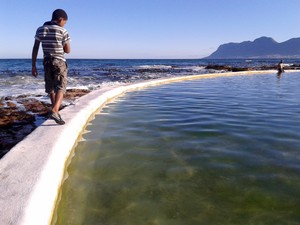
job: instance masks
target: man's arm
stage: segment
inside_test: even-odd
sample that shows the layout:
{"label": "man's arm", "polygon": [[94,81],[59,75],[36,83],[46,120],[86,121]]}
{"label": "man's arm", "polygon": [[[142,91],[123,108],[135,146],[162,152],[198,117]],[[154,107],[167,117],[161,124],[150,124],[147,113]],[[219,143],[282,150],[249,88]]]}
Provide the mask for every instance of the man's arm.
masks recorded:
{"label": "man's arm", "polygon": [[64,52],[68,54],[68,52],[69,54],[71,50],[70,47],[70,41],[67,41],[65,45],[64,46]]}
{"label": "man's arm", "polygon": [[32,52],[32,75],[36,77],[38,75],[36,67],[36,61],[39,49],[40,41],[39,42],[36,38],[35,40]]}

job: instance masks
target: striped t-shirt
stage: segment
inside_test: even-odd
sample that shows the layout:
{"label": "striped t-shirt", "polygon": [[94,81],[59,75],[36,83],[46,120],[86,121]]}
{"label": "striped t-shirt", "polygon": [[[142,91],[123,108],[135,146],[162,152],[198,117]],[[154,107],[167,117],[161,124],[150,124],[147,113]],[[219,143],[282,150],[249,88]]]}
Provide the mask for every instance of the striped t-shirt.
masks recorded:
{"label": "striped t-shirt", "polygon": [[38,41],[42,42],[42,46],[44,55],[44,57],[51,55],[54,58],[60,59],[65,61],[64,54],[64,46],[70,39],[69,35],[66,29],[52,22],[46,22],[45,24],[37,29],[35,37]]}

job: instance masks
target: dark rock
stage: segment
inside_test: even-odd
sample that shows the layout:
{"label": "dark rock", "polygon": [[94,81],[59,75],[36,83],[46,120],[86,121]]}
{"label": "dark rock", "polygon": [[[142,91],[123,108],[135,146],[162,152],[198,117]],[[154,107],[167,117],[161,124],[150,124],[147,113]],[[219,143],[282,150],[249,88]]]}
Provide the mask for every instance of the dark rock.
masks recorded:
{"label": "dark rock", "polygon": [[25,123],[30,122],[30,123],[34,121],[34,115],[26,113],[25,111],[17,111],[17,109],[15,108],[1,108],[0,111],[0,128],[3,127],[8,127],[14,124],[15,123]]}
{"label": "dark rock", "polygon": [[230,71],[231,69],[231,67],[230,66],[216,65],[209,65],[204,68],[206,69],[219,70]]}
{"label": "dark rock", "polygon": [[0,129],[0,158],[6,154],[11,148],[19,142],[25,137],[33,131],[36,127],[34,123],[29,123],[27,124],[15,124],[9,127],[1,128]]}
{"label": "dark rock", "polygon": [[258,68],[255,69],[260,70],[277,70],[277,66],[262,66]]}
{"label": "dark rock", "polygon": [[9,100],[12,100],[14,98],[10,96],[8,96],[3,99],[7,101]]}
{"label": "dark rock", "polygon": [[65,92],[64,98],[70,100],[74,100],[85,95],[90,92],[90,90],[82,89],[67,89],[66,94]]}
{"label": "dark rock", "polygon": [[227,71],[234,72],[249,71],[254,70],[253,68],[249,67],[235,67],[220,65],[209,65],[204,68],[206,69],[218,70]]}
{"label": "dark rock", "polygon": [[40,115],[44,115],[48,114],[48,113],[51,109],[51,104],[45,103],[40,101],[36,99],[31,98],[27,99],[27,98],[19,102],[20,103],[25,107],[26,111],[27,111]]}

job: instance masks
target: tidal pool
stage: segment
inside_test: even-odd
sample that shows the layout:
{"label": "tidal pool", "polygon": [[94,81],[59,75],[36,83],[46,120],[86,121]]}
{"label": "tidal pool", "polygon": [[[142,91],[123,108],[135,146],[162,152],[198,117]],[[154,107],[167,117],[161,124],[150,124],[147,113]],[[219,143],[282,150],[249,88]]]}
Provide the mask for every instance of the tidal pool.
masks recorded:
{"label": "tidal pool", "polygon": [[87,126],[87,131],[77,146],[70,164],[67,169],[68,176],[61,189],[61,199],[57,207],[53,224],[60,225],[209,225],[219,224],[223,225],[246,224],[265,225],[300,224],[300,87],[300,73],[286,73],[280,78],[273,74],[209,78],[167,84],[127,93],[104,107]]}

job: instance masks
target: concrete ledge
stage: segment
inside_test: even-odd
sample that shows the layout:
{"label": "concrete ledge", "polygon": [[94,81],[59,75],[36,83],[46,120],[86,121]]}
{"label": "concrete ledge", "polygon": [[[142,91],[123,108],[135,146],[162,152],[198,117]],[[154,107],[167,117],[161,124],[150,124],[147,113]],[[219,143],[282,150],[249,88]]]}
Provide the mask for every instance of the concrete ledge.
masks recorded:
{"label": "concrete ledge", "polygon": [[50,120],[46,121],[12,149],[0,161],[0,225],[45,225],[50,224],[57,197],[64,175],[66,162],[69,158],[77,139],[83,130],[90,117],[96,111],[110,100],[130,90],[134,90],[148,86],[193,79],[218,77],[223,76],[245,75],[269,73],[276,75],[276,71],[262,71],[252,72],[242,72],[200,75],[153,80],[146,82],[110,88],[106,88],[94,91],[85,96],[81,97],[76,104],[67,107],[60,113],[67,123],[63,126],[57,125],[54,121]]}

